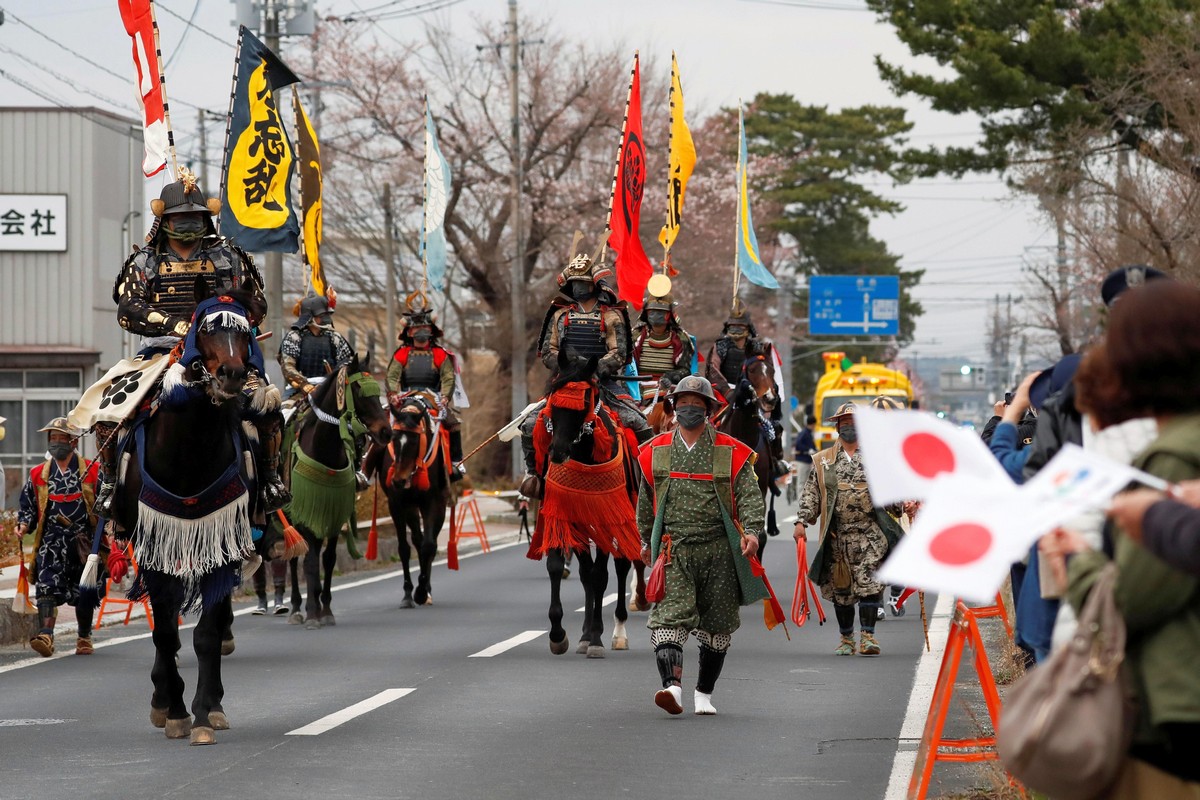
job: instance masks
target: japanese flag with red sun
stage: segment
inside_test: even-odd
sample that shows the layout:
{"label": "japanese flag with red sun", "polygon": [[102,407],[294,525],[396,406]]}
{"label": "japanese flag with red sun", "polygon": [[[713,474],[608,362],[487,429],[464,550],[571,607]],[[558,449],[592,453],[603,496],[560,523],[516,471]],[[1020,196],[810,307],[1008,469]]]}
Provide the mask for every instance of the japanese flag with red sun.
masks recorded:
{"label": "japanese flag with red sun", "polygon": [[874,503],[879,506],[903,501],[929,499],[936,484],[952,480],[972,481],[1010,489],[1015,485],[987,447],[976,434],[924,412],[896,410],[885,411],[859,406],[854,415],[864,468]]}
{"label": "japanese flag with red sun", "polygon": [[1021,559],[1028,550],[1031,537],[1014,534],[1036,528],[1029,509],[1018,501],[1019,492],[1010,480],[1007,487],[976,493],[961,484],[955,492],[940,492],[922,505],[911,530],[896,546],[878,572],[879,581],[940,593],[945,592],[966,600],[984,602],[992,600],[1007,576],[1012,563]]}

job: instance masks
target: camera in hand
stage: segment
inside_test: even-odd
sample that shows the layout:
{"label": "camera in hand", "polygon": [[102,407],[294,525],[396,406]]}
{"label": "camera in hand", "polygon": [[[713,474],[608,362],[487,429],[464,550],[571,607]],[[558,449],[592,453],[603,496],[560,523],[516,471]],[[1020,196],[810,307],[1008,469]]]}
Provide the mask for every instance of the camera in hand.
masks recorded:
{"label": "camera in hand", "polygon": [[1015,394],[1011,391],[1005,393],[1004,398],[1004,405],[1010,406]]}

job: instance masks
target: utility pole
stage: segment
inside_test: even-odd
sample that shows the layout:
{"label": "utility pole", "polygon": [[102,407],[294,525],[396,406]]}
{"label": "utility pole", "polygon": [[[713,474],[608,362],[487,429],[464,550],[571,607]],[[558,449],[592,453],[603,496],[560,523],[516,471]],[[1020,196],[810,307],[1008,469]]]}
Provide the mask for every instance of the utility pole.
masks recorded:
{"label": "utility pole", "polygon": [[[281,252],[267,252],[264,261],[264,278],[266,285],[265,289],[268,303],[267,329],[282,337],[284,328],[283,319],[283,261]],[[265,0],[263,19],[263,31],[265,43],[270,50],[278,55],[280,42],[279,23],[279,0]]]}
{"label": "utility pole", "polygon": [[[519,414],[528,402],[526,351],[523,296],[525,289],[523,262],[521,209],[521,163],[519,109],[519,42],[517,0],[509,0],[508,11],[511,146],[512,152],[511,195],[514,243],[510,282],[511,346],[512,350],[511,367],[511,410],[513,418]],[[524,469],[520,437],[515,437],[512,442],[511,454],[513,479],[519,479]]]}
{"label": "utility pole", "polygon": [[385,183],[383,189],[384,231],[384,256],[386,280],[386,311],[387,341],[390,346],[394,345],[396,337],[396,315],[397,295],[396,277],[394,264],[393,217],[390,184]]}

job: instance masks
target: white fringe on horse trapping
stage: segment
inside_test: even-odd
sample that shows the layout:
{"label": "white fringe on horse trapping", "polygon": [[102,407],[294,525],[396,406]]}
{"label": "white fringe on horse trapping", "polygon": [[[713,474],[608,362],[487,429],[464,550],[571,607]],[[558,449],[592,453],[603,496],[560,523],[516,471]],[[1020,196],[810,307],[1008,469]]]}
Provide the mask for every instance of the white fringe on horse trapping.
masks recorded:
{"label": "white fringe on horse trapping", "polygon": [[244,316],[230,310],[222,310],[209,313],[204,319],[203,328],[208,331],[219,329],[229,329],[250,332],[251,328],[248,319]]}
{"label": "white fringe on horse trapping", "polygon": [[245,551],[253,547],[249,515],[250,494],[245,492],[225,506],[197,519],[183,519],[157,511],[139,500],[137,533],[135,539],[135,555],[140,569],[149,569],[168,574],[188,582],[195,580],[218,568],[242,559]]}

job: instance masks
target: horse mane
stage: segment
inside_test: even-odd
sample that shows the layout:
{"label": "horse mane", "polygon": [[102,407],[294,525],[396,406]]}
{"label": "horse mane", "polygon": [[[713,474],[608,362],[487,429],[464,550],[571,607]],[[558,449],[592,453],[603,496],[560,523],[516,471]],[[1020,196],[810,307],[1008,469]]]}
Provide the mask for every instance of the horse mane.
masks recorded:
{"label": "horse mane", "polygon": [[573,355],[564,355],[560,360],[560,370],[550,378],[547,384],[546,395],[550,394],[573,382],[589,382],[595,377],[598,358],[593,357],[588,359]]}

